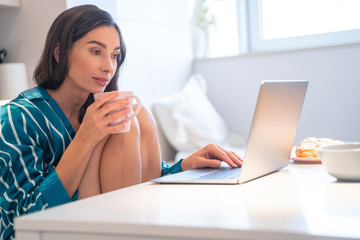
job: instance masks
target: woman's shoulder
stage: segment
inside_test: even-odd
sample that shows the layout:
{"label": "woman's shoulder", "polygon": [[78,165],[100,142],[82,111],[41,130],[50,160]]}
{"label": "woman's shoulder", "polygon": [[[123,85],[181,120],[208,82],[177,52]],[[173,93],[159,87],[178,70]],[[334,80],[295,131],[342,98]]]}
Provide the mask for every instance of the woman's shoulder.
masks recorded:
{"label": "woman's shoulder", "polygon": [[14,117],[21,117],[21,113],[27,115],[38,115],[43,116],[43,110],[37,106],[39,101],[43,101],[48,99],[48,95],[44,89],[40,87],[36,87],[27,90],[21,93],[15,98],[0,106],[0,114],[2,118],[11,116]]}

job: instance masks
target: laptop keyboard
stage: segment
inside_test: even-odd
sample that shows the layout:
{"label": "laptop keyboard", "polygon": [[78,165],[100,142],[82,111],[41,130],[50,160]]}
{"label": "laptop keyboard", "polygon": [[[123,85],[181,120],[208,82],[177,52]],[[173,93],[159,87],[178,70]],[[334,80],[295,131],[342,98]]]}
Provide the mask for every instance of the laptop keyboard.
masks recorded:
{"label": "laptop keyboard", "polygon": [[221,170],[214,172],[212,172],[196,178],[192,180],[210,180],[229,179],[237,179],[239,176],[241,169],[242,168],[228,168],[226,169]]}

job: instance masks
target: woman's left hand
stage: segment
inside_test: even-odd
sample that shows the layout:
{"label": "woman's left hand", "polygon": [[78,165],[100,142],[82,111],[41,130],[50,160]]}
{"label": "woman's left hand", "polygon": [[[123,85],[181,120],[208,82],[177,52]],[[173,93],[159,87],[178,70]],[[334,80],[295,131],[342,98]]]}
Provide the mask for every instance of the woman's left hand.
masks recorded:
{"label": "woman's left hand", "polygon": [[186,158],[182,161],[181,166],[183,171],[191,169],[199,168],[203,168],[207,167],[216,168],[220,167],[222,161],[226,162],[229,166],[234,167],[241,167],[243,160],[237,155],[233,151],[228,151],[215,144],[209,144],[203,148]]}

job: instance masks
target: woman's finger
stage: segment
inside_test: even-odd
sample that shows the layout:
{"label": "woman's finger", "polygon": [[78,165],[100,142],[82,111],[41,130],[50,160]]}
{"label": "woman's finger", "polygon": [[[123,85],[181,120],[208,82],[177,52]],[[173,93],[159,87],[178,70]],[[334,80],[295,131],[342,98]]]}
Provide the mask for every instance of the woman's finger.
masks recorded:
{"label": "woman's finger", "polygon": [[116,133],[122,130],[126,127],[126,121],[122,121],[122,122],[114,126],[109,126],[108,130],[109,128],[109,134]]}
{"label": "woman's finger", "polygon": [[[207,148],[205,148],[209,155],[210,156],[214,156],[217,159],[226,162],[229,166],[233,167],[237,167],[238,165],[234,163],[234,161],[218,146],[214,144],[210,144],[205,147]],[[209,157],[211,158],[213,157]]]}
{"label": "woman's finger", "polygon": [[105,117],[105,123],[109,124],[115,122],[119,122],[120,120],[125,122],[131,112],[132,111],[130,107],[126,107],[124,108],[123,108],[118,111],[114,112],[110,114]]}
{"label": "woman's finger", "polygon": [[214,168],[219,168],[221,165],[221,160],[215,159],[211,159],[200,157],[199,156],[196,160],[195,165],[194,163],[194,168],[207,168],[205,167]]}
{"label": "woman's finger", "polygon": [[113,114],[113,112],[117,112],[127,108],[129,109],[130,103],[128,99],[120,99],[122,100],[117,100],[105,103],[99,110],[100,114],[101,114],[104,116],[108,115],[109,114]]}
{"label": "woman's finger", "polygon": [[104,94],[96,99],[96,101],[92,104],[93,106],[94,107],[98,109],[100,108],[107,102],[114,99],[119,96],[119,92],[117,91],[112,91],[114,92],[110,92],[106,94]]}
{"label": "woman's finger", "polygon": [[218,147],[223,151],[224,151],[235,164],[240,167],[242,166],[243,161],[236,153],[232,151],[228,151],[219,146]]}

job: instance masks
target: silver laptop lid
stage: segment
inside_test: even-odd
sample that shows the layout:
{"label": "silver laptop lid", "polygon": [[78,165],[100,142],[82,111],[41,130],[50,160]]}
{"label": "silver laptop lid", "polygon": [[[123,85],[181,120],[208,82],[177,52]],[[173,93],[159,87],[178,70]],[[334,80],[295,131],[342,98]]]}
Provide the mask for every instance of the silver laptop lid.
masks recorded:
{"label": "silver laptop lid", "polygon": [[307,80],[301,80],[297,81],[262,81],[249,135],[241,174],[238,182],[242,183],[267,174],[275,171],[283,167],[287,166],[289,159],[296,134],[298,124],[308,84]]}

